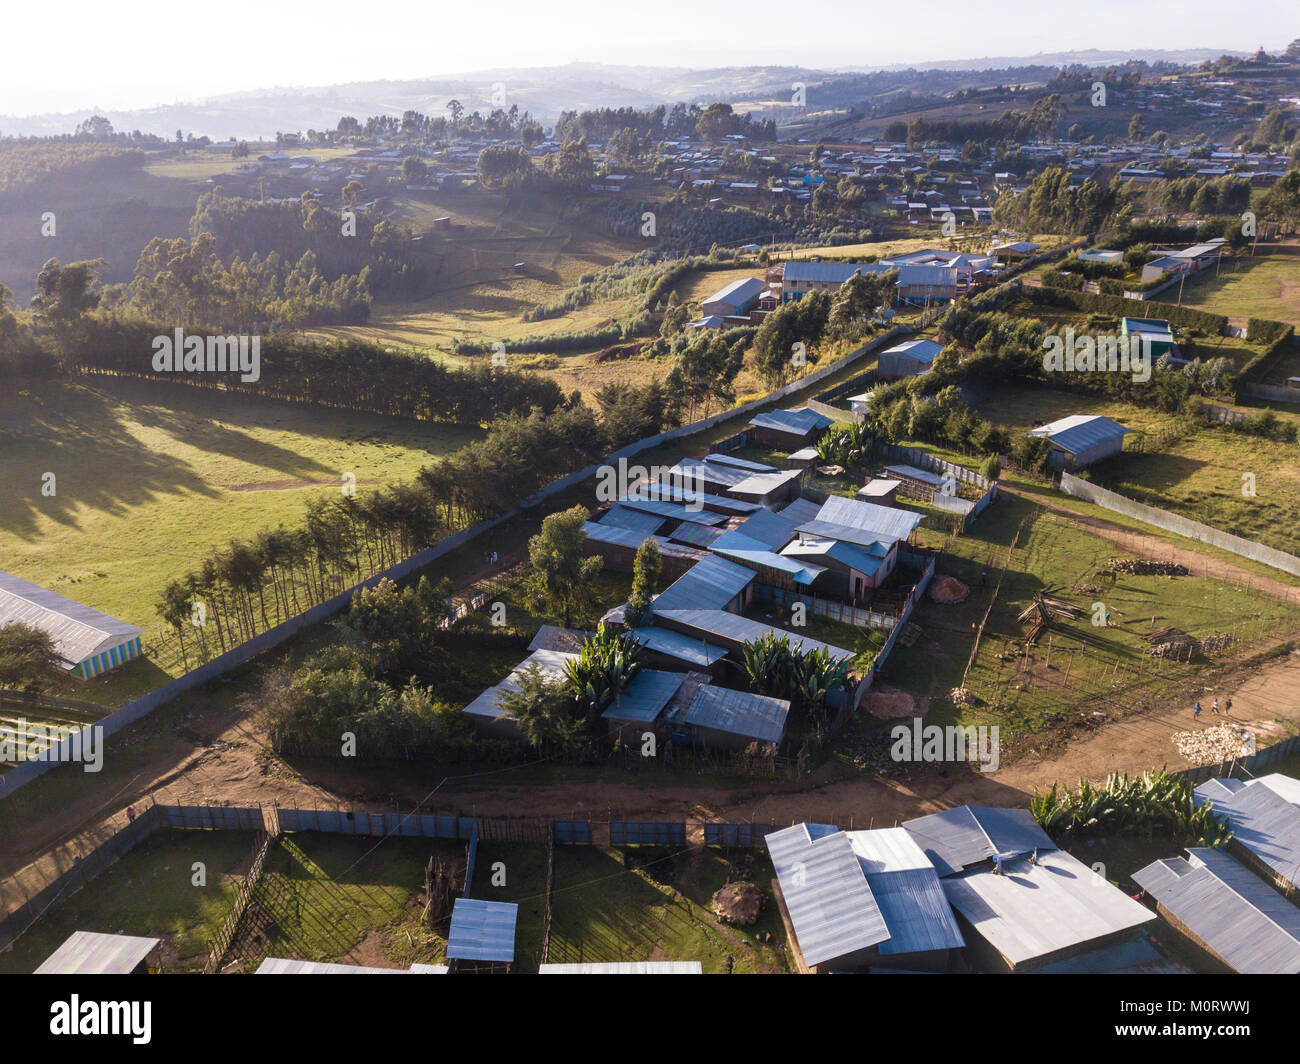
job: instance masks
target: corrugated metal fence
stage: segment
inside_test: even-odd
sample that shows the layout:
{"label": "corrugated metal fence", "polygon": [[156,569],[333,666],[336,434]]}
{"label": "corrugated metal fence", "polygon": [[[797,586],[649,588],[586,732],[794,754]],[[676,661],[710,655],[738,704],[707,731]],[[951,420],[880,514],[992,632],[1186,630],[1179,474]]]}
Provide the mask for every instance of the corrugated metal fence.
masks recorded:
{"label": "corrugated metal fence", "polygon": [[1113,511],[1121,513],[1170,532],[1205,543],[1278,569],[1294,576],[1300,576],[1300,557],[1245,539],[1179,515],[1141,503],[1078,478],[1068,473],[1061,473],[1060,490],[1065,494],[1081,498]]}

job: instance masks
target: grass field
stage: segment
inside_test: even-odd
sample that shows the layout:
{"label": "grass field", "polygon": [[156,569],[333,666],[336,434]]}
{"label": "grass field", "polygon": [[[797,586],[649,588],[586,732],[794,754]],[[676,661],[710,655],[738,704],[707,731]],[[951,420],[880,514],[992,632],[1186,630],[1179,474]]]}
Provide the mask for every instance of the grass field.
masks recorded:
{"label": "grass field", "polygon": [[[1286,243],[1258,245],[1254,257],[1244,257],[1233,263],[1223,265],[1219,271],[1207,270],[1190,278],[1183,285],[1182,304],[1237,318],[1254,317],[1300,323],[1300,243],[1291,241]],[[1177,294],[1174,288],[1168,295]]]}
{"label": "grass field", "polygon": [[[1153,436],[1179,428],[1178,416],[1098,396],[1047,389],[1001,388],[972,395],[978,415],[1015,431],[1026,431],[1033,426],[1073,414],[1107,415],[1139,434],[1128,439],[1122,455],[1093,467],[1090,477],[1094,482],[1133,498],[1282,550],[1296,550],[1295,528],[1300,527],[1300,447],[1215,427],[1195,428],[1156,449],[1143,449],[1143,436]],[[1243,496],[1243,474],[1255,474],[1255,497]],[[1278,416],[1290,420],[1299,416],[1283,412]]]}
{"label": "grass field", "polygon": [[[925,632],[912,647],[898,645],[884,667],[885,678],[919,698],[933,698],[930,718],[940,723],[999,724],[1007,736],[1034,732],[1068,714],[1075,717],[1112,708],[1107,703],[1152,700],[1211,666],[1205,662],[1173,663],[1147,656],[1146,633],[1171,624],[1198,639],[1217,633],[1234,634],[1240,645],[1214,657],[1218,664],[1237,656],[1250,644],[1300,629],[1300,610],[1239,584],[1201,577],[1119,576],[1114,585],[1094,573],[1121,552],[1110,542],[1079,529],[1068,517],[1044,511],[1032,502],[1004,495],[954,544],[943,568],[976,589],[964,604],[939,606],[926,599],[912,618]],[[1084,609],[1082,616],[1052,629],[1050,663],[1046,634],[1028,663],[1015,652],[1027,629],[1015,619],[1039,591],[1048,588]],[[981,702],[965,711],[955,708],[946,695],[961,683],[975,635],[1000,579],[1001,585],[965,684]],[[1100,601],[1111,622],[1104,628],[1090,623],[1094,603]],[[983,571],[989,572],[987,589],[978,586]],[[1024,521],[1015,551],[1007,552]]]}
{"label": "grass field", "polygon": [[[773,874],[767,860],[746,856],[737,861],[765,893],[765,906],[756,927],[743,929],[722,926],[708,911],[709,899],[733,871],[726,856],[696,847],[675,853],[655,848],[606,849],[595,846],[556,846],[550,962],[561,963],[660,960],[700,960],[706,973],[782,971],[785,967],[782,925],[768,886]],[[535,972],[540,961],[544,924],[546,877],[545,847],[541,844],[480,842],[475,871],[474,898],[518,903],[515,972]],[[493,868],[498,862],[497,875],[505,874],[505,885],[492,886]],[[633,856],[630,868],[624,852]]]}
{"label": "grass field", "polygon": [[415,962],[438,963],[445,957],[445,938],[420,923],[425,868],[430,856],[438,855],[460,869],[456,895],[462,891],[465,850],[464,842],[402,837],[380,839],[308,832],[281,835],[269,855],[265,871],[239,935],[239,958],[248,969],[267,956],[401,968]]}
{"label": "grass field", "polygon": [[[153,607],[165,583],[187,572],[209,550],[262,529],[297,524],[310,497],[337,490],[344,472],[354,472],[359,490],[409,478],[430,461],[466,443],[479,431],[242,397],[237,394],[99,376],[83,386],[0,397],[0,475],[11,491],[0,518],[0,554],[6,570],[152,631],[158,623]],[[55,472],[56,496],[42,496],[42,475]]]}
{"label": "grass field", "polygon": [[[207,943],[229,914],[254,837],[249,831],[162,830],[148,837],[84,888],[52,908],[19,938],[11,951],[0,953],[0,973],[30,973],[77,930],[162,938],[162,967],[168,971],[200,971],[207,958]],[[196,861],[204,865],[207,885],[197,887],[193,882]]]}

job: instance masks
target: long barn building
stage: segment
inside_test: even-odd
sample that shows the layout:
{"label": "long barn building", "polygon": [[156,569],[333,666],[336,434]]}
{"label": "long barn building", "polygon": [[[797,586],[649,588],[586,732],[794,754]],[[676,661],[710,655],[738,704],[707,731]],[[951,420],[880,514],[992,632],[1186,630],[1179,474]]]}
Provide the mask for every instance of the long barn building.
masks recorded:
{"label": "long barn building", "polygon": [[48,632],[65,670],[75,673],[85,680],[92,678],[140,655],[142,629],[31,583],[13,574],[0,571],[0,629],[19,621]]}

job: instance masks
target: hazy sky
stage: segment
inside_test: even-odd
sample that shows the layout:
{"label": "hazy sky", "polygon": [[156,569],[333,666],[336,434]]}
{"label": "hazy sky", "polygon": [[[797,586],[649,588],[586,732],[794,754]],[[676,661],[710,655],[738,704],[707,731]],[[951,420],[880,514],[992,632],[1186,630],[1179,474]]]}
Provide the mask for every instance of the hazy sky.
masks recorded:
{"label": "hazy sky", "polygon": [[999,0],[991,5],[964,0],[933,0],[915,5],[875,0],[749,0],[745,3],[662,0],[635,4],[620,0],[484,0],[473,3],[401,0],[374,5],[326,0],[281,5],[267,0],[229,0],[213,6],[165,0],[131,0],[126,5],[80,0],[59,4],[12,0],[6,6],[0,43],[0,115],[90,108],[137,108],[263,87],[447,75],[497,66],[550,66],[577,60],[662,66],[759,65],[850,66],[1021,55],[1095,48],[1279,48],[1300,32],[1295,0]]}

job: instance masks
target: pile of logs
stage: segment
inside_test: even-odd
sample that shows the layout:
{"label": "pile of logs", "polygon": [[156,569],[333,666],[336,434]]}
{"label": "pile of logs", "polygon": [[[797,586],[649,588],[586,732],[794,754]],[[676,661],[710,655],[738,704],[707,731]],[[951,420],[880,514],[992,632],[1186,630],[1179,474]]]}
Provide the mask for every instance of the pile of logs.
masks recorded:
{"label": "pile of logs", "polygon": [[1168,562],[1163,562],[1140,559],[1111,559],[1108,565],[1109,571],[1134,575],[1152,575],[1185,576],[1190,574],[1190,570],[1185,566]]}

